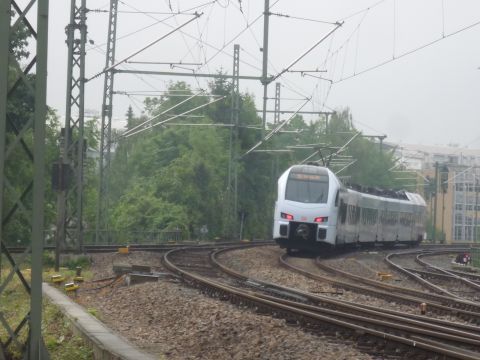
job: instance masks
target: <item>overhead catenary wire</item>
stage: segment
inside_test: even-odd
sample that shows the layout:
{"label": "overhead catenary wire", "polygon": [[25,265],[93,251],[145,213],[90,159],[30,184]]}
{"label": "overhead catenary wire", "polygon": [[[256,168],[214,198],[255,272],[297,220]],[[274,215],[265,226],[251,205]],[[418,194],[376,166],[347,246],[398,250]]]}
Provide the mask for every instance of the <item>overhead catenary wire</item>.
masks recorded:
{"label": "overhead catenary wire", "polygon": [[125,136],[139,128],[144,125],[148,123],[150,123],[154,120],[174,109],[180,106],[198,96],[203,93],[198,93],[192,95],[186,99],[154,116],[153,117],[148,119],[141,123],[131,129],[127,130],[124,134]]}
{"label": "overhead catenary wire", "polygon": [[242,158],[249,154],[260,146],[265,142],[269,140],[270,138],[276,134],[296,116],[298,112],[302,110],[305,105],[311,100],[307,99],[297,110],[296,112],[291,115],[288,119],[281,123],[272,130],[266,135],[256,144],[244,153],[240,158]]}
{"label": "overhead catenary wire", "polygon": [[333,84],[337,84],[342,82],[353,78],[371,71],[386,65],[392,62],[417,52],[435,44],[445,39],[480,25],[480,21],[476,22],[455,31],[451,33],[424,44],[418,47],[401,54],[391,59],[386,60],[373,66],[367,68],[357,73],[343,78],[343,77],[338,80],[334,81]]}
{"label": "overhead catenary wire", "polygon": [[[263,13],[262,13],[254,19],[251,23],[247,24],[246,28],[243,29],[230,40],[223,45],[220,49],[217,49],[217,51],[214,55],[207,59],[206,63],[208,63],[212,61],[218,54],[223,53],[224,53],[224,49],[231,44],[249,28],[254,24],[260,19],[263,17]],[[281,0],[278,0],[273,3],[270,7],[271,8]],[[258,70],[262,69],[258,67],[254,67]]]}
{"label": "overhead catenary wire", "polygon": [[[184,35],[196,41],[198,41],[219,53],[221,53],[233,58],[233,55],[225,51],[225,47],[229,45],[227,44],[220,48],[204,41],[190,34],[180,30],[179,32]],[[250,63],[244,61],[244,60],[240,59],[240,62],[245,65],[257,70],[261,70],[260,68]],[[123,4],[133,9],[138,10],[137,8],[120,0]],[[212,59],[212,58],[205,60],[202,66],[207,66]],[[145,14],[145,15],[155,20],[162,21],[151,15]],[[166,23],[162,23],[168,27],[173,28],[173,25]],[[277,0],[271,7],[280,1],[281,0]],[[213,2],[218,3],[218,0]]]}
{"label": "overhead catenary wire", "polygon": [[342,168],[336,172],[336,176],[337,175],[341,172],[357,162],[357,159],[354,160]]}
{"label": "overhead catenary wire", "polygon": [[333,25],[337,25],[338,23],[339,22],[334,22],[322,20],[315,19],[302,17],[292,16],[293,15],[278,13],[270,12],[270,15],[281,17],[283,17],[298,20],[313,22],[326,24]]}
{"label": "overhead catenary wire", "polygon": [[[150,24],[136,30],[123,35],[117,37],[116,40],[117,42],[150,28],[156,25],[161,24],[170,19],[178,15],[182,15],[184,13],[176,13],[162,19],[155,18],[154,16],[150,17],[156,21],[152,24]],[[214,0],[206,3],[195,6],[184,11],[188,14],[191,14],[190,11],[197,10],[207,6],[214,3],[218,0]],[[98,48],[102,48],[108,44],[106,43],[102,43],[86,49],[86,51],[94,50]],[[133,8],[144,15],[148,16],[149,12],[141,12],[140,10]],[[120,3],[125,4],[123,5],[129,6],[129,5],[120,0]]]}
{"label": "overhead catenary wire", "polygon": [[176,28],[165,34],[148,44],[142,48],[136,51],[132,54],[121,60],[116,62],[116,63],[90,78],[90,79],[86,80],[87,82],[98,77],[99,76],[113,69],[119,65],[127,61],[133,57],[144,51],[152,46],[156,44],[160,41],[164,39],[178,30],[182,28],[198,18],[204,14],[202,13],[196,13],[194,18],[191,19],[185,22]]}
{"label": "overhead catenary wire", "polygon": [[[238,35],[235,37],[227,43],[220,49],[216,49],[217,51],[213,56],[208,59],[205,59],[204,63],[201,67],[206,66],[208,67],[208,63],[215,57],[220,53],[225,53],[224,50],[225,46],[227,46],[232,42],[238,37]],[[249,23],[247,26],[250,30],[251,32],[251,27],[255,22],[256,21],[261,18],[261,14],[260,16],[256,18],[253,22]],[[257,69],[260,70],[260,68],[248,63],[243,60],[241,60],[241,62]],[[122,1],[121,1],[124,5],[128,6],[133,9],[137,9],[136,8]],[[287,83],[289,89],[293,91],[292,85],[289,85],[286,79],[284,79],[285,83]],[[196,39],[200,44],[205,44],[205,41],[204,41],[200,38],[201,39]],[[180,33],[184,34],[190,37],[194,39],[196,38],[181,31],[180,32]],[[144,14],[149,17],[155,19],[157,19],[156,18],[148,14]],[[302,96],[306,98],[307,96],[296,91],[296,93],[298,93]],[[269,7],[271,8],[280,0],[278,0]],[[216,48],[207,43],[206,45],[215,49]],[[205,5],[207,5],[212,3],[208,3]],[[242,34],[244,31],[246,30],[242,30]],[[227,55],[231,56],[230,54]]]}
{"label": "overhead catenary wire", "polygon": [[[133,14],[146,14],[167,15],[194,15],[194,13],[182,12],[169,12],[149,11],[130,11],[120,10],[116,12],[118,13]],[[88,12],[103,13],[108,13],[109,11],[110,10],[94,9],[87,9]]]}
{"label": "overhead catenary wire", "polygon": [[344,24],[339,22],[336,26],[325,35],[313,45],[305,51],[298,57],[293,61],[284,69],[279,73],[276,75],[272,77],[270,81],[274,81],[284,74],[286,72],[292,67],[296,64],[307,55],[320,44],[332,34],[339,28]]}
{"label": "overhead catenary wire", "polygon": [[[133,74],[134,76],[144,83],[154,91],[159,91],[156,86],[153,85],[149,82],[142,76],[138,74]],[[106,55],[106,52],[100,48],[93,48],[93,50],[103,55]],[[132,67],[131,67],[124,63],[125,64],[121,64],[120,67],[128,69],[132,69]],[[176,91],[174,90],[168,90],[171,91]]]}
{"label": "overhead catenary wire", "polygon": [[372,9],[383,3],[388,0],[381,0],[379,1],[378,1],[372,5],[369,6],[361,10],[355,12],[351,14],[340,19],[342,21],[344,21],[357,15],[367,12]]}
{"label": "overhead catenary wire", "polygon": [[[244,29],[232,39],[224,45],[221,49],[217,49],[217,51],[214,55],[207,59],[205,59],[204,63],[200,68],[204,66],[208,66],[209,62],[215,58],[219,53],[224,53],[224,48],[230,44],[240,36],[246,29]],[[263,14],[259,15],[254,21],[248,24],[246,28],[250,29],[252,25],[261,18]],[[260,71],[260,68],[254,66],[242,60],[241,61],[241,62],[256,68]],[[271,8],[280,0],[278,0],[269,6]],[[307,98],[307,96],[303,94],[302,94],[297,91],[296,93],[297,93],[304,97],[305,98]],[[197,39],[200,43],[204,43],[201,39]],[[135,8],[129,5],[126,6],[128,6],[135,9]],[[180,33],[184,34],[181,30]],[[292,89],[289,87],[290,90],[294,90]],[[154,17],[150,16],[151,17],[155,19]],[[229,56],[231,56],[230,53]]]}
{"label": "overhead catenary wire", "polygon": [[122,137],[127,138],[131,136],[136,135],[144,131],[152,129],[154,127],[165,124],[165,123],[182,116],[190,113],[194,111],[202,108],[224,99],[226,97],[222,97],[210,101],[210,102],[201,105],[189,110],[182,113],[174,116],[170,118],[154,124],[144,128],[138,130],[135,132],[127,134],[129,135],[122,134]]}

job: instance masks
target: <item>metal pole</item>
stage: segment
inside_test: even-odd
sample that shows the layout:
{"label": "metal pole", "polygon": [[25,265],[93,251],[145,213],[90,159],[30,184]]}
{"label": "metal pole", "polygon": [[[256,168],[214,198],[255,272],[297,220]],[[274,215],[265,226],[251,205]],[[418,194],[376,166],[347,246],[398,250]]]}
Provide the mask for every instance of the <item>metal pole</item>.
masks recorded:
{"label": "metal pole", "polygon": [[[4,169],[5,151],[6,129],[6,115],[8,90],[9,68],[9,44],[10,22],[10,1],[0,1],[0,243],[4,243],[3,232],[3,221],[4,195]],[[0,281],[1,279],[1,258],[3,254],[0,246]]]}
{"label": "metal pole", "polygon": [[[96,243],[102,243],[109,238],[108,230],[109,221],[108,208],[108,173],[110,166],[111,144],[111,127],[113,103],[114,75],[113,69],[105,72],[102,111],[101,130],[100,153],[99,165],[100,175],[96,224]],[[112,67],[115,61],[116,36],[118,5],[118,0],[111,0],[110,4],[109,21],[107,39],[107,47],[105,63],[105,68],[107,69]]]}
{"label": "metal pole", "polygon": [[263,138],[266,125],[266,115],[268,95],[268,86],[269,82],[268,75],[268,48],[269,34],[268,36],[269,28],[269,23],[270,9],[269,0],[265,0],[264,15],[264,32],[262,52],[263,52],[262,81],[261,79],[264,89],[263,101],[262,124],[262,138]]}
{"label": "metal pole", "polygon": [[433,224],[433,243],[436,243],[436,233],[437,215],[437,207],[438,187],[438,177],[439,165],[437,161],[435,164],[435,192],[434,205]]}
{"label": "metal pole", "polygon": [[444,193],[442,189],[442,223],[441,227],[442,235],[442,240],[446,240],[447,239],[443,238],[445,234],[444,231],[444,225],[445,207],[445,191]]}
{"label": "metal pole", "polygon": [[83,192],[85,151],[86,141],[84,135],[84,107],[85,67],[85,51],[87,31],[86,20],[86,0],[82,0],[79,16],[79,26],[81,34],[79,48],[79,56],[80,64],[78,81],[79,79],[78,116],[78,128],[77,161],[76,159],[77,167],[76,179],[77,185],[77,207],[76,211],[77,215],[77,232],[78,250],[82,253],[84,249],[83,234]]}
{"label": "metal pole", "polygon": [[475,208],[474,227],[474,235],[473,242],[477,242],[477,229],[478,211],[478,201],[479,183],[475,173]]}
{"label": "metal pole", "polygon": [[42,265],[44,234],[45,167],[45,127],[46,119],[47,61],[48,37],[48,10],[49,4],[48,0],[38,0],[37,20],[36,77],[35,91],[34,136],[34,175],[33,198],[32,245],[31,297],[30,326],[30,359],[42,359],[41,332],[42,304]]}
{"label": "metal pole", "polygon": [[275,99],[275,103],[274,123],[275,125],[279,123],[280,121],[280,96],[281,84],[277,82],[276,84]]}
{"label": "metal pole", "polygon": [[241,235],[237,234],[238,223],[238,148],[238,139],[239,135],[238,131],[239,121],[239,100],[240,96],[239,89],[239,64],[240,46],[235,43],[234,48],[233,79],[232,77],[232,110],[231,114],[233,127],[232,159],[233,173],[233,230],[234,238]]}
{"label": "metal pole", "polygon": [[66,101],[63,156],[60,166],[62,172],[66,171],[64,178],[68,178],[71,169],[73,173],[71,181],[66,181],[65,188],[59,191],[59,212],[57,220],[57,231],[60,237],[60,246],[65,246],[68,240],[77,251],[83,251],[83,182],[84,160],[84,99],[85,67],[85,47],[87,30],[86,25],[86,0],[71,0],[70,22],[66,28],[67,36],[68,55],[67,76]]}
{"label": "metal pole", "polygon": [[[44,211],[45,177],[44,170],[46,103],[47,52],[48,26],[48,0],[37,0],[36,30],[30,23],[26,16],[34,4],[35,0],[28,3],[22,10],[13,1],[3,0],[0,3],[0,73],[0,126],[0,239],[2,250],[6,255],[12,267],[11,274],[1,285],[4,290],[15,273],[30,297],[30,305],[17,330],[11,331],[12,325],[18,326],[18,324],[8,324],[8,319],[0,324],[6,329],[6,333],[9,338],[6,342],[0,342],[0,357],[4,358],[11,354],[8,344],[18,344],[24,359],[48,359],[48,354],[41,339],[42,285],[42,259],[44,235]],[[26,201],[32,209],[28,224],[30,232],[28,239],[32,249],[31,264],[31,284],[23,277],[14,258],[10,255],[5,243],[4,233],[6,226],[15,216],[20,207],[26,207]],[[6,204],[5,197],[7,193],[5,186],[7,185],[5,169],[8,153],[13,151],[21,143],[21,149],[32,162],[32,178],[16,182],[14,186],[24,187],[18,189],[22,194],[17,204],[5,209]],[[10,33],[13,32],[10,19],[12,3],[15,7],[18,17],[17,21],[21,21],[36,43],[34,56],[31,61],[31,66],[27,66],[19,72],[11,69],[21,68],[16,58],[9,50]],[[33,122],[26,116],[18,120],[7,118],[7,108],[8,98],[14,96],[16,85],[23,82],[34,102]],[[34,144],[24,141],[23,137],[27,131],[32,131]],[[19,333],[27,323],[29,328],[26,343]],[[34,80],[26,77],[35,64],[36,75]],[[7,120],[10,126],[9,135],[15,138],[7,145]],[[0,296],[8,298],[8,293],[4,292]],[[9,80],[13,80],[13,86],[9,88]],[[16,181],[15,173],[10,180]],[[4,218],[3,209],[7,214]],[[7,152],[5,146],[9,147]]]}

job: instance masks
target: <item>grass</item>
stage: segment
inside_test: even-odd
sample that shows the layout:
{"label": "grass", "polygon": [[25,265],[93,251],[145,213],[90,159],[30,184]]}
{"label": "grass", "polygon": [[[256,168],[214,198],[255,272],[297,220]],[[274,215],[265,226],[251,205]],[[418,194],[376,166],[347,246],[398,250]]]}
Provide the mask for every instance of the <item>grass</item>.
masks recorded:
{"label": "grass", "polygon": [[[74,335],[68,320],[63,315],[58,308],[44,299],[43,303],[42,326],[42,332],[45,344],[52,360],[77,360],[88,360],[93,359],[93,351],[81,337]],[[30,297],[16,273],[0,295],[0,313],[13,330],[28,313],[30,306]],[[75,268],[81,264],[82,268],[82,275],[85,280],[91,279],[93,275],[88,269],[87,257],[73,257],[66,263],[67,267],[60,269],[60,273],[65,277],[66,282],[72,281],[76,273]],[[7,350],[12,360],[21,359],[22,347],[26,342],[28,331],[28,324],[18,333],[18,343],[12,341]],[[50,281],[50,275],[55,274],[53,268],[49,268],[48,258],[52,255],[47,253],[44,257],[44,270],[43,277],[44,281]],[[12,268],[5,258],[2,258],[1,284],[5,281]],[[26,280],[30,283],[30,269],[24,264],[19,264],[21,271]],[[4,343],[9,337],[7,330],[0,324],[0,340]]]}
{"label": "grass", "polygon": [[82,338],[74,334],[68,321],[63,315],[59,309],[46,301],[45,302],[43,316],[44,319],[43,324],[44,341],[49,352],[52,360],[58,359],[59,360],[88,360],[93,359],[93,352],[91,347],[87,345]]}

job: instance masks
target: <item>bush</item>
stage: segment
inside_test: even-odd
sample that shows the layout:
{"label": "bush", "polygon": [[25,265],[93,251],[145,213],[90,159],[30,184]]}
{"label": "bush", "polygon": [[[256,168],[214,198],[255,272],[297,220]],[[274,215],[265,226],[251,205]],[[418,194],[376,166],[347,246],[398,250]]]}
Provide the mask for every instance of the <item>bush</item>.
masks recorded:
{"label": "bush", "polygon": [[55,265],[55,257],[53,253],[51,252],[44,252],[43,255],[43,265],[46,267],[54,267]]}
{"label": "bush", "polygon": [[61,262],[61,266],[66,267],[72,270],[76,270],[76,267],[80,267],[85,268],[90,266],[90,258],[87,256],[81,255],[79,256],[75,256],[66,258]]}

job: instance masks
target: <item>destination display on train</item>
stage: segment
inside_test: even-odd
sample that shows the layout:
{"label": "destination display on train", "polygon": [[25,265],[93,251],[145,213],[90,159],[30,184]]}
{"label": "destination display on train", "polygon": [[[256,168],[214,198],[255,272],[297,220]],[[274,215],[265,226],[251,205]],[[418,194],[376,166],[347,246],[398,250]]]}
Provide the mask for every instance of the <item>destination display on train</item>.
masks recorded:
{"label": "destination display on train", "polygon": [[289,178],[299,180],[321,181],[328,181],[328,176],[321,175],[317,174],[313,174],[299,173],[291,172],[289,176]]}

